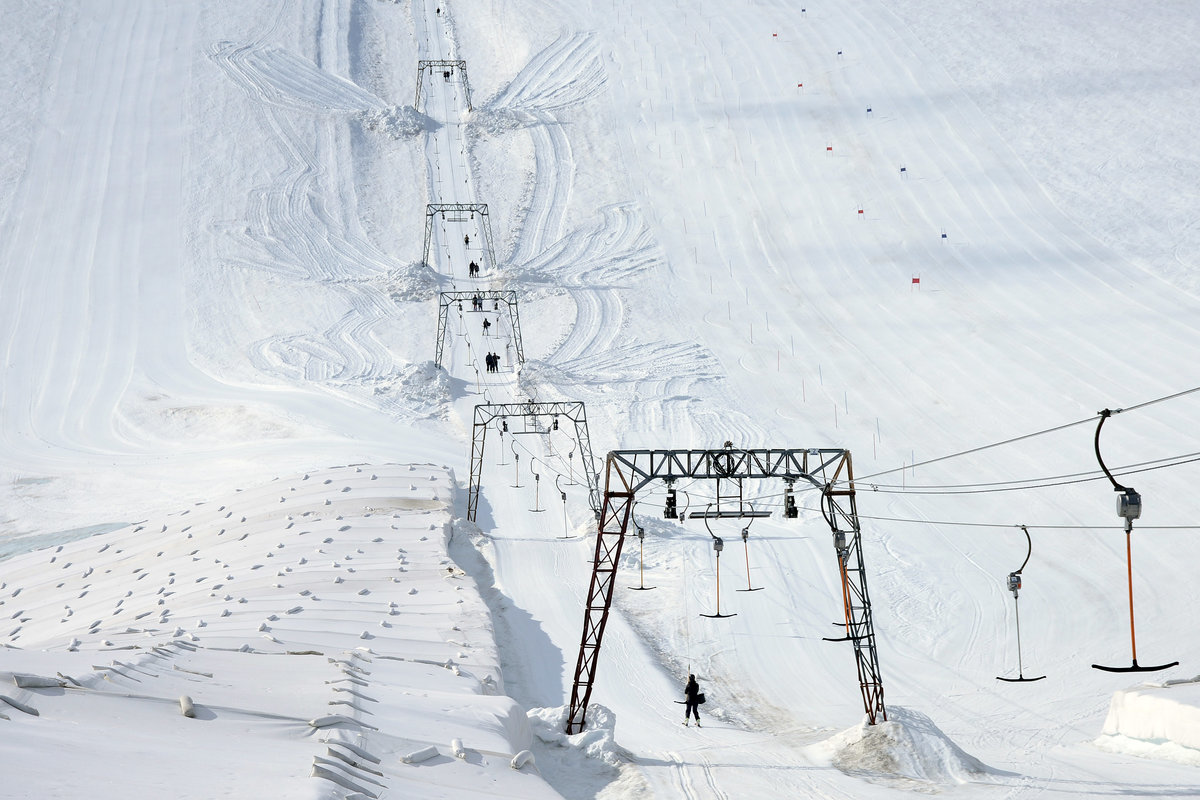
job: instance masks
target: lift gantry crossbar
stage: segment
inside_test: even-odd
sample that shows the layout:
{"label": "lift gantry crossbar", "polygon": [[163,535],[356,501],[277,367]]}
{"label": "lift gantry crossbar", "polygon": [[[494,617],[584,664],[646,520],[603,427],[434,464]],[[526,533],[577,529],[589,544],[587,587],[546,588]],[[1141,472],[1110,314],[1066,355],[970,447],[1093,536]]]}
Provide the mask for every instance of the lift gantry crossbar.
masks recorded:
{"label": "lift gantry crossbar", "polygon": [[[439,214],[448,221],[456,221],[473,220],[473,214],[480,214],[480,226],[483,231],[486,245],[485,250],[488,269],[495,269],[496,265],[492,234],[487,203],[475,203],[465,204],[456,203],[452,204],[427,204],[426,221],[422,261],[427,266],[437,269],[428,261],[432,242],[434,220]],[[453,216],[462,214],[470,215],[469,217]]]}
{"label": "lift gantry crossbar", "polygon": [[574,436],[580,452],[580,468],[585,477],[589,493],[589,505],[595,514],[599,514],[598,474],[596,470],[587,424],[585,404],[579,401],[535,402],[531,400],[523,403],[503,404],[483,404],[475,406],[473,429],[467,516],[470,521],[475,521],[480,494],[484,447],[488,428],[497,420],[505,422],[510,419],[522,420],[524,429],[513,433],[543,433],[550,430],[556,417],[560,417],[574,424]]}
{"label": "lift gantry crossbar", "polygon": [[736,449],[727,443],[723,449],[611,451],[607,456],[604,493],[600,513],[592,575],[586,601],[581,643],[576,665],[566,730],[568,734],[582,732],[594,682],[601,644],[611,606],[617,568],[625,535],[629,525],[637,491],[656,479],[671,483],[679,479],[781,479],[788,483],[804,481],[821,490],[823,514],[832,531],[838,562],[844,613],[845,636],[838,639],[852,642],[862,698],[870,724],[887,719],[861,545],[850,452],[843,449]]}
{"label": "lift gantry crossbar", "polygon": [[439,71],[443,73],[445,80],[449,80],[455,69],[460,70],[462,77],[462,84],[464,88],[464,98],[468,111],[473,111],[469,83],[466,67],[466,62],[462,60],[419,60],[416,83],[416,94],[413,108],[419,111],[422,92],[422,84],[427,71],[432,77]]}
{"label": "lift gantry crossbar", "polygon": [[440,298],[435,365],[441,367],[443,358],[449,313],[452,306],[457,305],[462,312],[462,302],[471,302],[477,299],[483,303],[485,312],[498,312],[498,304],[505,303],[513,335],[513,344],[516,350],[518,364],[525,363],[518,308],[517,293],[512,290],[481,290],[461,292],[440,292]]}

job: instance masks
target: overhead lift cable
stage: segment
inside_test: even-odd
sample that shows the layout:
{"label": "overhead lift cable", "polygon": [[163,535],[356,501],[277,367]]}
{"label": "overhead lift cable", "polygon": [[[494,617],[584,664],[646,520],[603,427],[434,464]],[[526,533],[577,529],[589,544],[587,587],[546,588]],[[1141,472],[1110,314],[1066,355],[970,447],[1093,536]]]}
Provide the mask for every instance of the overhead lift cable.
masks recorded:
{"label": "overhead lift cable", "polygon": [[[870,475],[855,478],[855,482],[861,484],[873,478],[920,467],[976,453],[1036,437],[1053,433],[1091,422],[1093,417],[1083,419],[981,446],[935,458],[874,473]],[[1122,413],[1141,409],[1159,403],[1185,396],[1200,391],[1200,386],[1198,386],[1111,412],[1109,413]]]}
{"label": "overhead lift cable", "polygon": [[[925,495],[950,494],[978,494],[1046,488],[1103,480],[1109,476],[1098,470],[1037,478],[1003,481],[959,484],[866,484],[872,491],[883,493]],[[1112,474],[1122,476],[1163,469],[1200,461],[1200,451],[1135,463],[1113,469]]]}

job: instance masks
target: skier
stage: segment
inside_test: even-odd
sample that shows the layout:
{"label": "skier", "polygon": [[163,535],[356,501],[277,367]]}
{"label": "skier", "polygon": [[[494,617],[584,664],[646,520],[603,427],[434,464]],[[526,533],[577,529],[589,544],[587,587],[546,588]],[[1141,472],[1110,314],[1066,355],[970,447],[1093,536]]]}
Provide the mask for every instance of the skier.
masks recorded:
{"label": "skier", "polygon": [[482,325],[484,335],[487,336],[491,325],[487,318],[484,318]]}
{"label": "skier", "polygon": [[469,246],[469,234],[465,234],[464,237],[464,244],[468,246]]}
{"label": "skier", "polygon": [[697,727],[701,727],[698,712],[698,706],[701,701],[702,695],[699,690],[699,686],[693,674],[689,674],[688,682],[685,688],[685,726],[690,725],[689,715],[691,715],[695,717]]}

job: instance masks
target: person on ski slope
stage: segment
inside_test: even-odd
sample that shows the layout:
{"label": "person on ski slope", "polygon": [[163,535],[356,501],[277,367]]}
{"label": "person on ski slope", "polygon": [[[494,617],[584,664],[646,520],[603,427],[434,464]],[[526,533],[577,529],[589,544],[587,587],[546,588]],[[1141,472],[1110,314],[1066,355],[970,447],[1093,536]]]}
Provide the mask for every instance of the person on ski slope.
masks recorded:
{"label": "person on ski slope", "polygon": [[690,674],[684,691],[685,695],[685,725],[690,725],[689,715],[695,717],[697,727],[701,727],[698,712],[699,696],[700,692],[698,683],[695,679],[694,675]]}

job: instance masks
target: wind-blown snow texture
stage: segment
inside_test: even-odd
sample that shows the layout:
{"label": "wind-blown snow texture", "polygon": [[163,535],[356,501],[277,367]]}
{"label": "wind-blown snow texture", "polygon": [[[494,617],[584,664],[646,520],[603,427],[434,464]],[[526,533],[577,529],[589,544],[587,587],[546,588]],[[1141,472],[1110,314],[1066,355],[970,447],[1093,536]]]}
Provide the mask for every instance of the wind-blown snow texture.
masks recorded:
{"label": "wind-blown snow texture", "polygon": [[[77,4],[14,0],[0,36],[0,592],[0,725],[5,756],[0,795],[422,797],[887,797],[940,790],[974,798],[1198,795],[1194,563],[1196,415],[1200,335],[1195,129],[1198,11],[1185,1],[1133,8],[1115,1],[957,4],[918,0],[843,3],[455,0]],[[714,555],[703,523],[661,520],[662,486],[638,493],[645,548],[626,547],[585,733],[563,735],[594,543],[580,447],[569,425],[487,440],[477,523],[464,520],[474,405],[535,399],[585,401],[593,448],[844,447],[851,451],[889,722],[866,727],[849,645],[822,641],[842,614],[836,558],[813,492],[799,492],[800,519],[757,519],[740,549],[741,520],[712,523],[727,542],[721,621],[699,617],[715,604]],[[1149,685],[1089,666],[1131,663],[1125,539],[1092,447],[1097,410],[1125,408],[1104,426],[1105,461],[1146,503],[1131,537],[1139,664],[1182,662]],[[438,291],[516,291],[524,364],[504,308],[450,309],[441,370],[434,365]],[[680,726],[682,684],[693,671],[708,696],[701,729]],[[1020,643],[1006,577],[1026,556],[1024,524],[1033,538],[1020,598]],[[779,510],[781,486],[746,486],[757,507]],[[706,506],[714,488],[693,483],[680,502]],[[467,211],[427,215],[427,204],[487,204]],[[422,73],[418,60],[466,62]]]}

